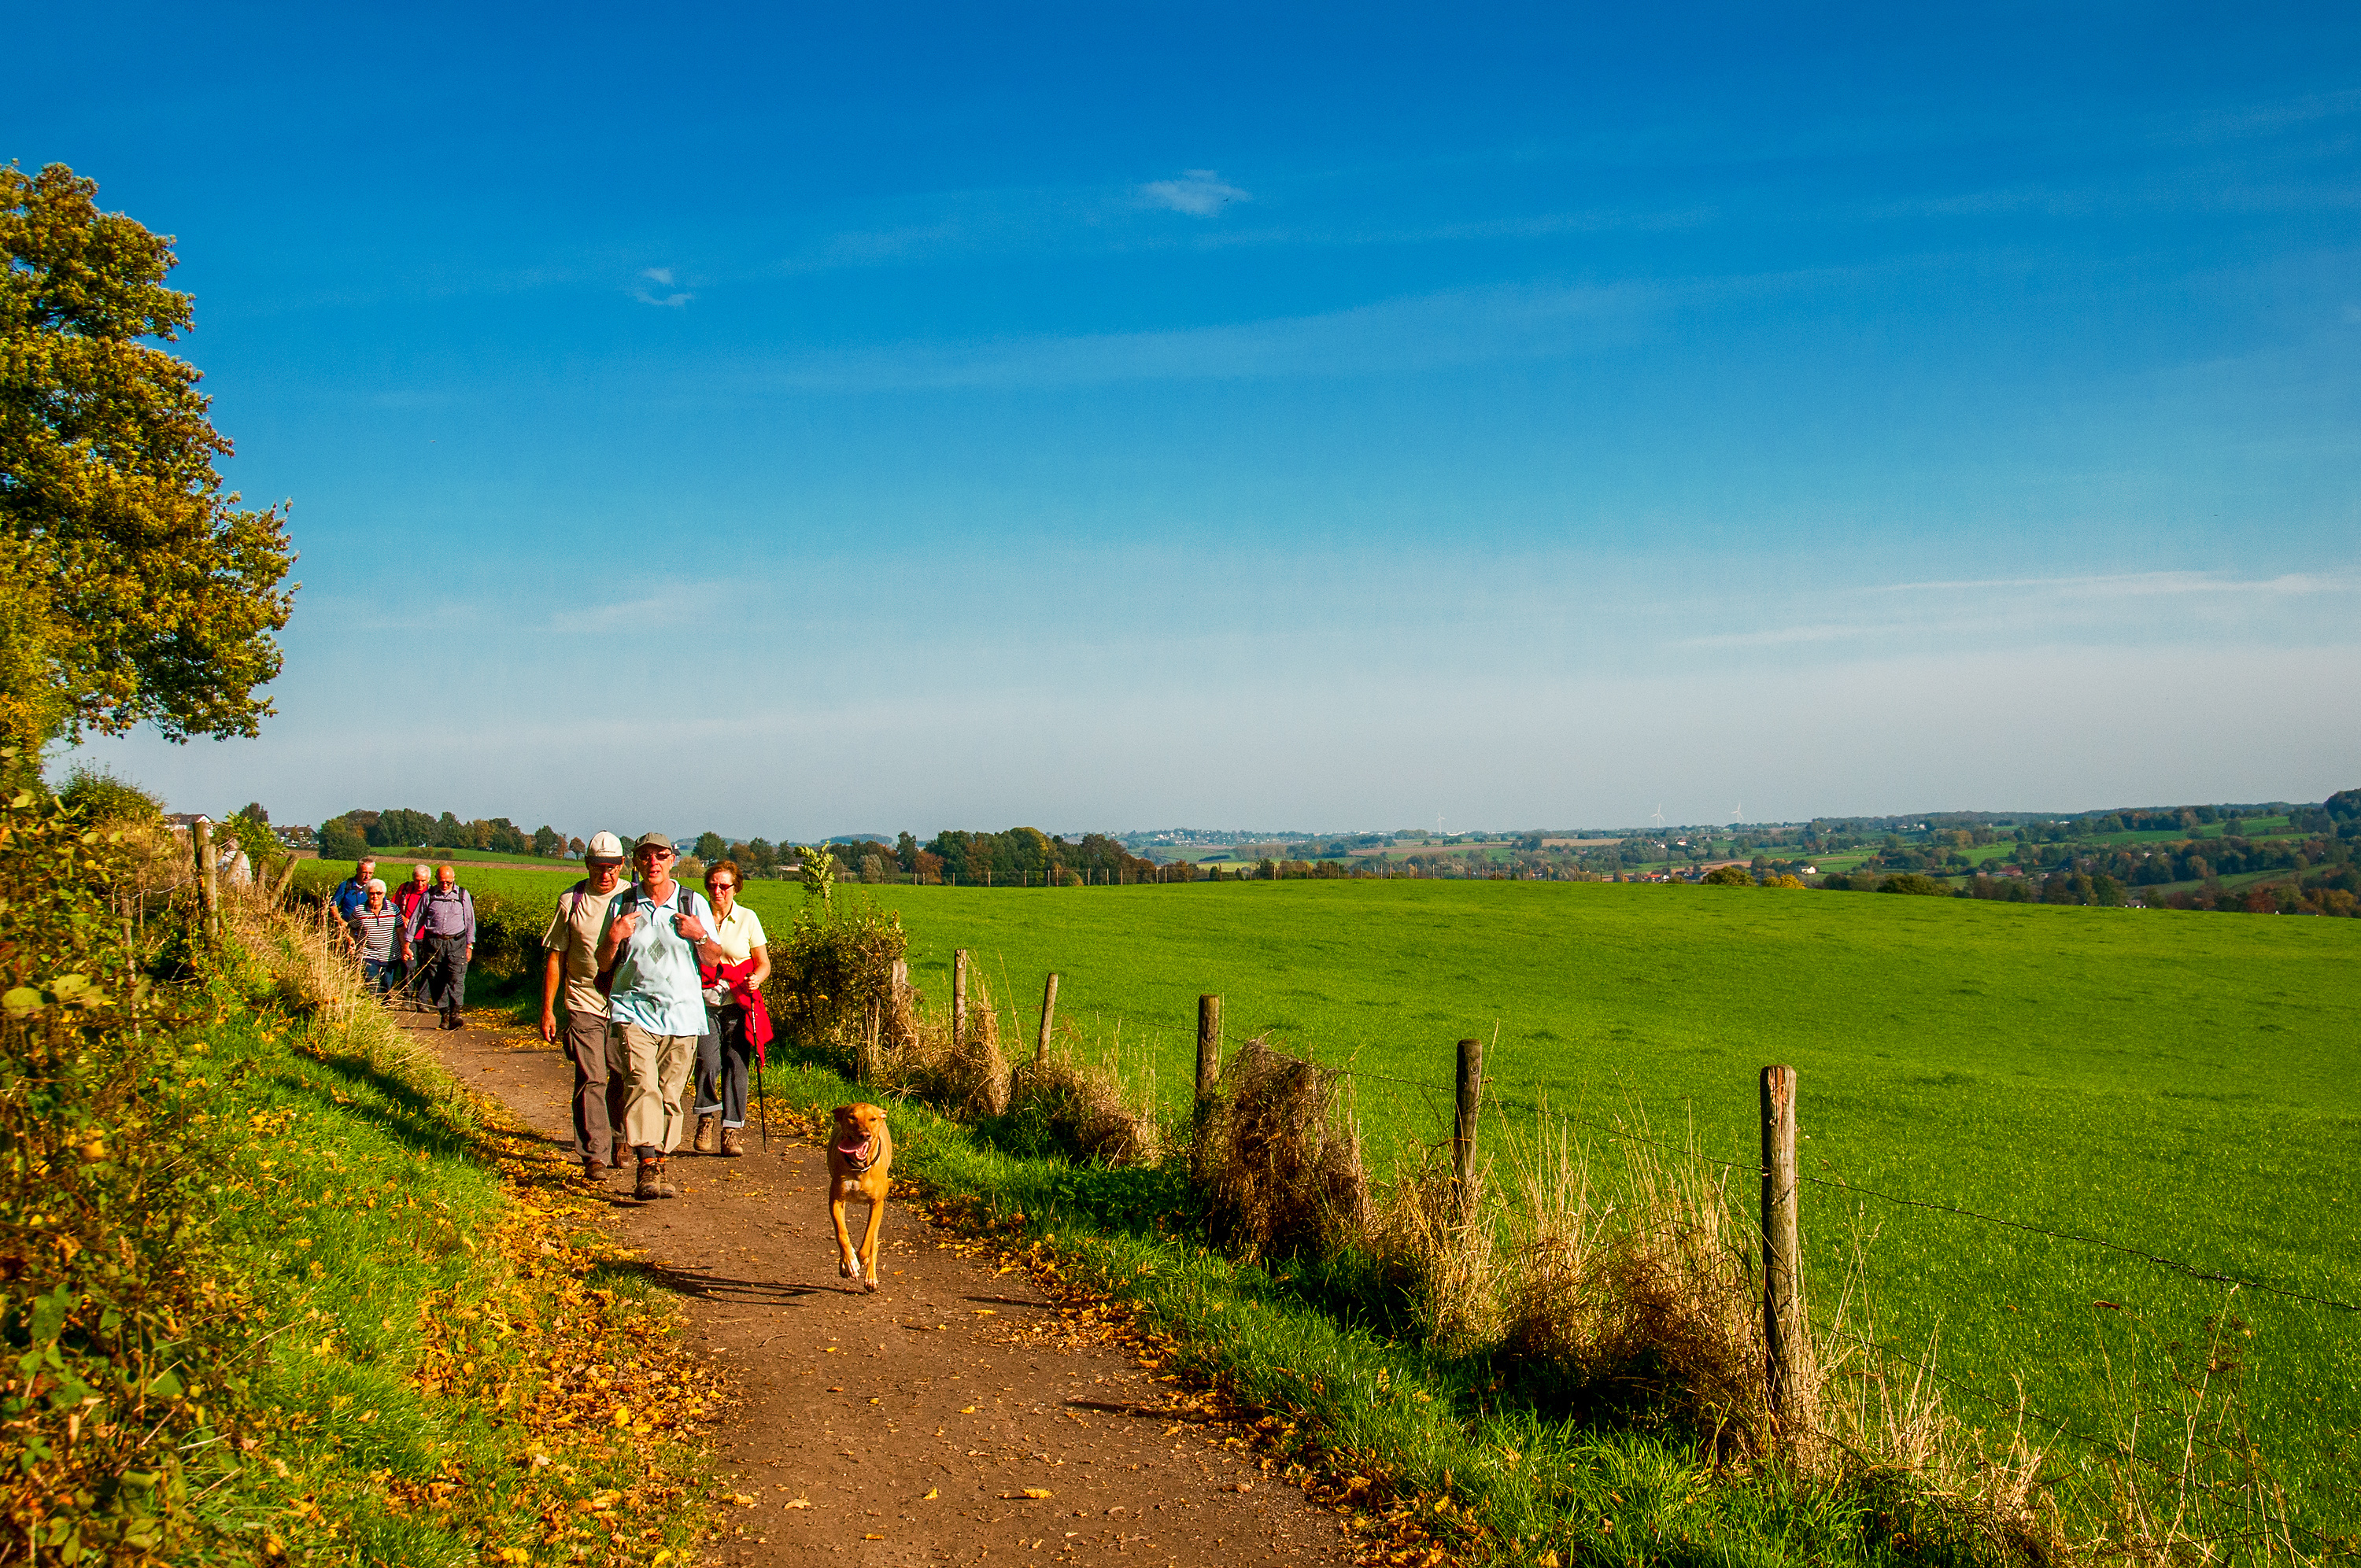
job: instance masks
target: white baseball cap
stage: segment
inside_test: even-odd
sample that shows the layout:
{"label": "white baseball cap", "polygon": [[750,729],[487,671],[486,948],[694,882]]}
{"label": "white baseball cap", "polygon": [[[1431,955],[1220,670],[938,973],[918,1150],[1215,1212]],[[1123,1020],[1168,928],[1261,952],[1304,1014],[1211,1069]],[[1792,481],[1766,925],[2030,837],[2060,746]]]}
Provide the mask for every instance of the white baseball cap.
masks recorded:
{"label": "white baseball cap", "polygon": [[589,840],[585,852],[585,861],[601,860],[620,862],[625,859],[624,850],[617,836],[610,832],[602,830],[595,834]]}

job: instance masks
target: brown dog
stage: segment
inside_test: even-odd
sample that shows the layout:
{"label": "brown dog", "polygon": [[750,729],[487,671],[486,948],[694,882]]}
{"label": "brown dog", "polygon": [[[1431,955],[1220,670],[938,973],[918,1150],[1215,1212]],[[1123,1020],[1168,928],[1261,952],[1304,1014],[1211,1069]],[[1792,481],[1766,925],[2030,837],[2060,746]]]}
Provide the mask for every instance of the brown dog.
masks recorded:
{"label": "brown dog", "polygon": [[[878,1242],[888,1192],[893,1145],[884,1112],[874,1104],[861,1102],[834,1108],[835,1129],[829,1153],[829,1207],[840,1249],[840,1273],[844,1278],[862,1278],[866,1292],[878,1289],[877,1266]],[[846,1226],[846,1205],[853,1197],[865,1197],[869,1202],[865,1235],[857,1252]]]}

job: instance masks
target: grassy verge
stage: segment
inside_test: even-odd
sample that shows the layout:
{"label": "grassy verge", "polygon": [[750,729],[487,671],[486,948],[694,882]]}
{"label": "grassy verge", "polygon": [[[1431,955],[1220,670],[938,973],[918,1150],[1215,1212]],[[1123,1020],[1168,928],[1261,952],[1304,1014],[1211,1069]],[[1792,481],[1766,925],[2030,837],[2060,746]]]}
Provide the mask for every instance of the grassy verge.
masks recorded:
{"label": "grassy verge", "polygon": [[335,993],[344,978],[283,922],[247,924],[250,956],[223,976],[223,1005],[200,1043],[212,1095],[190,1131],[222,1150],[212,1184],[225,1273],[255,1304],[253,1409],[231,1441],[239,1456],[200,1506],[223,1539],[256,1557],[325,1563],[665,1563],[686,1553],[703,1504],[695,1479],[701,1426],[719,1406],[675,1341],[674,1311],[595,1226],[588,1202],[567,1194],[562,1167],[520,1128],[399,1039],[379,1011]]}

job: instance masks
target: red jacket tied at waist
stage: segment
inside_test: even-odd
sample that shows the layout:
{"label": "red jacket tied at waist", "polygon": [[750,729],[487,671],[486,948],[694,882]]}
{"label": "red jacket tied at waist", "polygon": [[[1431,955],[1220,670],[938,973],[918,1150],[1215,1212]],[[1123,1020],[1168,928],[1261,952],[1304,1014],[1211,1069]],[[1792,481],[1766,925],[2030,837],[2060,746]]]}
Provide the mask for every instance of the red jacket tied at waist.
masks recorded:
{"label": "red jacket tied at waist", "polygon": [[754,1049],[758,1065],[764,1060],[763,1047],[774,1035],[767,1007],[752,982],[757,962],[752,958],[735,964],[700,964],[700,984],[706,990],[725,986],[730,991],[730,1001],[745,1012],[748,1040]]}

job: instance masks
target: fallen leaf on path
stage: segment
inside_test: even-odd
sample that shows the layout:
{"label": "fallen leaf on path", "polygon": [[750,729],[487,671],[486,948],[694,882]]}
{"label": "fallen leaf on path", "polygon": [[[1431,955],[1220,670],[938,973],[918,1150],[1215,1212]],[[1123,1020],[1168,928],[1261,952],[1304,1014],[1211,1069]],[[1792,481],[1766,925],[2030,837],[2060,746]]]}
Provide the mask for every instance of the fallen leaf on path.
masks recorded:
{"label": "fallen leaf on path", "polygon": [[924,1495],[920,1500],[925,1501],[937,1500],[939,1495],[939,1488],[930,1488],[928,1492]]}
{"label": "fallen leaf on path", "polygon": [[807,1497],[799,1497],[789,1500],[782,1505],[785,1509],[809,1509],[812,1506]]}

